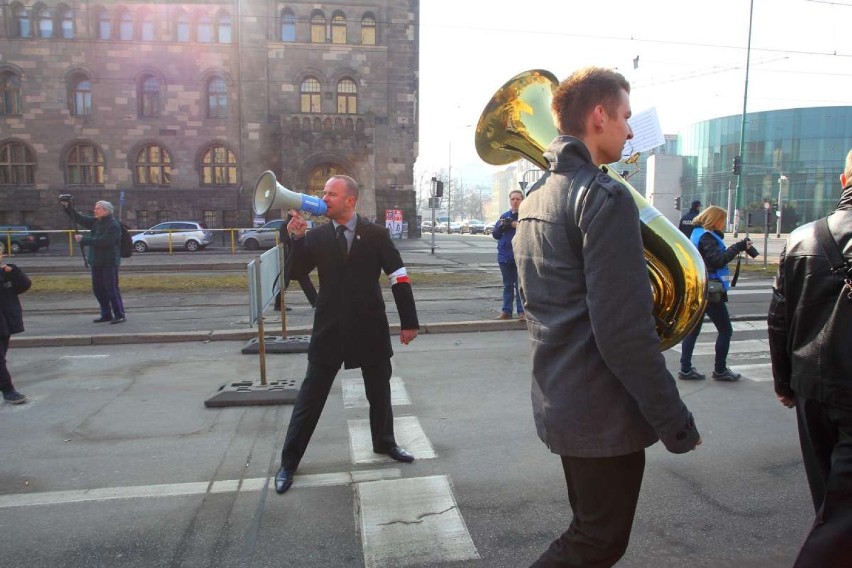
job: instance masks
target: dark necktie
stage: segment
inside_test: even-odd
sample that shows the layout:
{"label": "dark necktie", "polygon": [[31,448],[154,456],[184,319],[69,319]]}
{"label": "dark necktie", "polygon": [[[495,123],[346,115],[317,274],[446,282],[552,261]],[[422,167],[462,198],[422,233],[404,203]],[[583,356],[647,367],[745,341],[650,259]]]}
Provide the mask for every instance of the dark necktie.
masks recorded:
{"label": "dark necktie", "polygon": [[338,225],[336,229],[337,235],[337,240],[340,251],[344,260],[348,257],[348,245],[347,240],[345,235],[346,227],[343,225]]}

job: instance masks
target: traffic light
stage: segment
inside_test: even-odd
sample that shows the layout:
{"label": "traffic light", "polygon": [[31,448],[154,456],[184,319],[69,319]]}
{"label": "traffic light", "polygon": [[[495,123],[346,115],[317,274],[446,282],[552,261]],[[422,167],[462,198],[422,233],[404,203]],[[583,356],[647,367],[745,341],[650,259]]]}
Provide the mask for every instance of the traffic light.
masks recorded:
{"label": "traffic light", "polygon": [[733,174],[738,176],[741,172],[741,160],[740,156],[735,156],[733,159]]}
{"label": "traffic light", "polygon": [[436,181],[435,194],[436,197],[441,197],[443,196],[443,192],[444,186],[443,181]]}
{"label": "traffic light", "polygon": [[681,209],[682,197],[680,196],[676,196],[674,200],[674,205],[676,210],[680,211]]}

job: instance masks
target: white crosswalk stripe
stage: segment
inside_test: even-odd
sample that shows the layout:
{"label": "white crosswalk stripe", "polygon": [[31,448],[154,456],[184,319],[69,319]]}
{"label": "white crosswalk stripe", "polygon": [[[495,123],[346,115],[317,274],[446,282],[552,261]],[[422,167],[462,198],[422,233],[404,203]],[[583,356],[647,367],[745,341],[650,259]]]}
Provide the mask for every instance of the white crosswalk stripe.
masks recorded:
{"label": "white crosswalk stripe", "polygon": [[[344,408],[367,408],[369,405],[367,400],[363,382],[363,378],[347,378],[342,380],[342,385],[344,404]],[[400,377],[392,377],[390,381],[391,395],[391,402],[392,406],[410,405],[411,401],[406,390],[403,382]]]}
{"label": "white crosswalk stripe", "polygon": [[[406,449],[418,459],[430,459],[436,457],[434,448],[423,430],[417,417],[413,416],[394,417],[394,433],[398,445]],[[350,444],[350,452],[353,464],[364,464],[388,462],[393,461],[388,456],[381,454],[375,454],[373,450],[369,419],[348,420]]]}

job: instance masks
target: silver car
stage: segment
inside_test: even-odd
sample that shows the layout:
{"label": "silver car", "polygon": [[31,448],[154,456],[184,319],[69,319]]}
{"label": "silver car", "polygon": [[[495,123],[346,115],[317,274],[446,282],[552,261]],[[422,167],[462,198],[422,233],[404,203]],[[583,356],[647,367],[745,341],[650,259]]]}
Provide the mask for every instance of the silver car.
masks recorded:
{"label": "silver car", "polygon": [[188,221],[169,221],[160,223],[141,233],[132,236],[134,251],[140,253],[155,249],[165,250],[182,248],[188,251],[197,251],[203,249],[212,242],[213,234],[203,223]]}
{"label": "silver car", "polygon": [[276,245],[276,236],[278,235],[280,227],[287,221],[283,219],[277,219],[268,222],[259,228],[244,230],[239,236],[237,241],[239,245],[247,250],[251,250],[268,249]]}

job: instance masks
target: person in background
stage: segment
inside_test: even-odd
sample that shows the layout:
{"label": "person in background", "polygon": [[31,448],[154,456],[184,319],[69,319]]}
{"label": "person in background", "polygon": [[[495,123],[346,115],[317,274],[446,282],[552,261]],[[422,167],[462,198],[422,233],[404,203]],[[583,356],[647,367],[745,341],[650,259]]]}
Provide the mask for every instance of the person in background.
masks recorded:
{"label": "person in background", "polygon": [[645,449],[660,440],[672,453],[684,453],[696,448],[702,440],[660,350],[636,204],[628,188],[602,172],[597,166],[619,161],[625,142],[632,138],[629,84],[619,72],[591,66],[573,73],[555,89],[551,106],[559,134],[543,154],[549,163],[547,179],[520,204],[519,221],[513,244],[531,344],[532,397],[533,415],[538,434],[549,450],[560,456],[573,518],[567,531],[557,538],[532,566],[536,568],[566,566],[605,568],[614,565],[627,550],[645,467]]}
{"label": "person in background", "polygon": [[94,320],[94,324],[108,322],[114,324],[126,322],[124,305],[119,286],[119,269],[121,261],[121,226],[113,215],[114,209],[112,204],[106,201],[97,201],[94,206],[92,216],[82,214],[76,211],[70,201],[64,200],[60,202],[65,211],[74,221],[91,230],[88,235],[75,234],[74,238],[82,246],[88,247],[87,259],[91,271],[93,292],[100,306],[100,317]]}
{"label": "person in background", "polygon": [[5,253],[5,243],[0,242],[0,387],[5,401],[14,404],[21,404],[27,401],[26,396],[16,390],[7,367],[7,355],[11,335],[24,332],[22,307],[18,296],[28,290],[31,286],[31,281],[21,269],[15,265],[2,262],[2,258]]}
{"label": "person in background", "polygon": [[512,240],[515,235],[518,219],[518,209],[524,198],[523,193],[519,190],[514,190],[509,193],[510,209],[502,214],[494,226],[492,233],[493,238],[498,240],[497,251],[498,263],[501,271],[503,286],[503,295],[501,312],[497,319],[505,320],[511,319],[513,311],[513,303],[517,306],[518,319],[525,320],[524,310],[518,287],[518,274],[512,247]]}
{"label": "person in background", "polygon": [[[727,307],[727,292],[731,285],[728,264],[751,245],[751,240],[745,238],[727,247],[723,240],[727,217],[727,212],[718,206],[710,206],[693,220],[694,227],[690,239],[698,250],[705,264],[709,281],[721,283],[724,289],[717,301],[711,300],[707,302],[706,314],[714,324],[718,332],[715,344],[715,361],[712,376],[714,380],[732,382],[739,380],[742,376],[727,367],[727,357],[733,332],[730,316]],[[702,318],[693,330],[683,341],[680,362],[681,368],[677,377],[682,380],[704,380],[705,376],[697,371],[692,364],[692,354],[702,326]]]}
{"label": "person in background", "polygon": [[691,236],[694,226],[693,221],[699,214],[702,205],[700,201],[696,200],[691,203],[690,209],[682,217],[679,224],[679,228],[688,238]]}
{"label": "person in background", "polygon": [[769,343],[776,396],[782,405],[796,410],[801,450],[816,517],[795,561],[794,568],[815,568],[852,566],[852,415],[852,283],[852,150],[847,155],[843,172],[840,176],[842,191],[836,210],[828,216],[800,227],[791,233],[781,254],[768,315]]}

